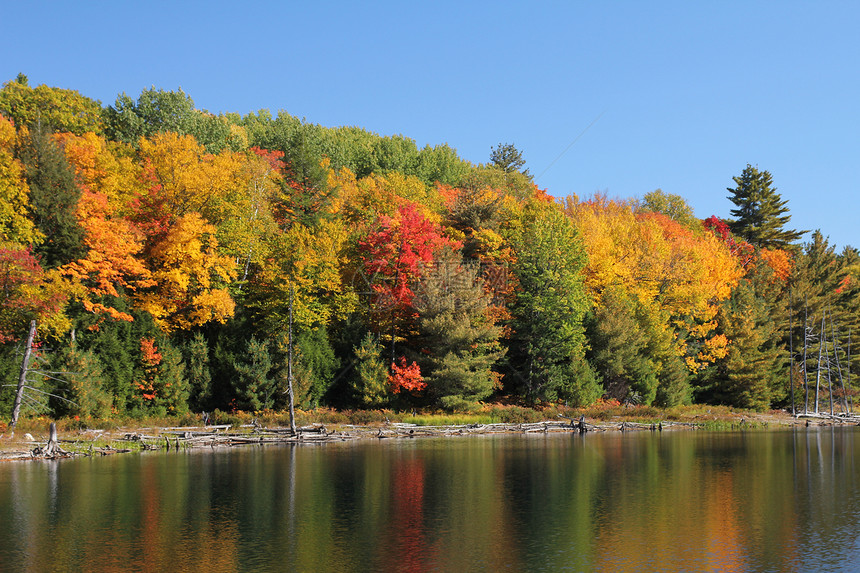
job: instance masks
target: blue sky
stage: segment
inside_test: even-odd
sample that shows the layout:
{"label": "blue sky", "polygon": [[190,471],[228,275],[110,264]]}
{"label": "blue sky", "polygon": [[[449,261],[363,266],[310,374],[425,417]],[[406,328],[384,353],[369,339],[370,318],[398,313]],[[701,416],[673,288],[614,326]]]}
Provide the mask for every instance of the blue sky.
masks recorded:
{"label": "blue sky", "polygon": [[0,46],[0,82],[24,72],[32,83],[73,89],[110,105],[122,91],[136,98],[147,87],[185,90],[200,108],[215,112],[284,111],[325,126],[356,125],[383,135],[404,134],[422,145],[448,143],[467,161],[486,162],[493,145],[511,142],[521,150],[539,185],[558,197],[606,192],[611,197],[640,197],[656,188],[685,197],[699,217],[729,215],[728,188],[748,163],[771,172],[778,191],[788,201],[793,229],[820,229],[839,248],[860,244],[856,223],[860,188],[860,38],[860,2],[661,2],[645,2],[295,2],[6,2]]}

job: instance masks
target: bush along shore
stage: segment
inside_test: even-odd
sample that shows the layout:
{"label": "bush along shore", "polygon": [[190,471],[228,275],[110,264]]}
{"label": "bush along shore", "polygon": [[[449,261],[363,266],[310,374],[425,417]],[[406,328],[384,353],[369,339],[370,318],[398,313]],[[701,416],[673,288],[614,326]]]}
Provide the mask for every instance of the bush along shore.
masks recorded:
{"label": "bush along shore", "polygon": [[378,410],[339,411],[326,409],[296,412],[294,432],[287,413],[270,411],[225,413],[219,411],[181,417],[133,420],[82,420],[74,417],[53,421],[43,418],[23,419],[15,432],[4,431],[0,439],[0,460],[42,460],[150,451],[177,452],[197,448],[218,448],[253,445],[290,444],[320,444],[361,440],[411,439],[425,437],[459,437],[496,434],[542,434],[604,432],[691,430],[729,431],[773,429],[816,426],[860,425],[860,416],[805,413],[794,415],[784,411],[756,412],[720,407],[689,406],[662,410],[643,406],[631,407],[602,403],[588,409],[552,408],[534,409],[511,406],[494,406],[477,413],[456,415]]}

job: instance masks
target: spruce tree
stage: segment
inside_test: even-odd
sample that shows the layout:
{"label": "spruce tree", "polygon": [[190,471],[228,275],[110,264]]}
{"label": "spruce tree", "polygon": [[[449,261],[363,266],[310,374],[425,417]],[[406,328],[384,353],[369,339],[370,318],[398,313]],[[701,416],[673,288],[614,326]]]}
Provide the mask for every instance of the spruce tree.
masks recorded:
{"label": "spruce tree", "polygon": [[733,177],[736,187],[727,189],[731,194],[728,198],[738,207],[729,211],[735,219],[729,222],[730,230],[754,246],[772,249],[776,248],[783,249],[795,242],[807,231],[798,231],[785,228],[791,218],[788,214],[787,200],[783,200],[772,185],[772,175],[766,171],[761,171],[748,164],[740,177]]}
{"label": "spruce tree", "polygon": [[489,296],[485,291],[476,266],[462,262],[458,252],[447,249],[438,255],[435,266],[424,274],[416,292],[415,306],[419,313],[419,327],[423,358],[421,366],[431,392],[443,407],[450,410],[470,409],[493,392],[495,377],[492,368],[504,354],[499,341],[503,329],[495,325],[488,312]]}
{"label": "spruce tree", "polygon": [[21,159],[25,166],[34,218],[37,227],[45,235],[45,240],[35,248],[35,252],[41,257],[44,267],[55,268],[83,257],[86,251],[83,245],[84,232],[76,217],[77,204],[81,193],[74,180],[74,173],[62,153],[47,131],[36,127],[31,133],[29,140],[20,151]]}
{"label": "spruce tree", "polygon": [[273,363],[269,349],[269,344],[265,341],[260,341],[252,337],[248,342],[243,356],[237,358],[234,364],[235,376],[232,381],[239,408],[250,411],[256,411],[273,407],[275,388],[274,380],[272,376]]}
{"label": "spruce tree", "polygon": [[355,358],[355,376],[351,383],[351,387],[356,401],[364,406],[374,408],[382,407],[388,400],[388,367],[382,357],[385,350],[372,333],[367,332],[360,345],[354,348]]}

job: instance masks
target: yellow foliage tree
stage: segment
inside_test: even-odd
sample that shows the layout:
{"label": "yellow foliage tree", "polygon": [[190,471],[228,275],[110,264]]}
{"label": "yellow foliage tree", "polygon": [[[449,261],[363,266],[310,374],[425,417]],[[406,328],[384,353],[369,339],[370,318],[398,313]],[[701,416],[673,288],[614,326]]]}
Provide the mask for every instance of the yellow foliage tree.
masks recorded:
{"label": "yellow foliage tree", "polygon": [[29,200],[29,189],[24,176],[24,166],[13,156],[17,140],[17,134],[13,122],[0,115],[0,238],[4,242],[11,242],[19,244],[30,244],[41,240],[41,235],[27,215],[30,209]]}
{"label": "yellow foliage tree", "polygon": [[349,235],[349,227],[340,219],[323,219],[314,228],[296,224],[273,241],[271,257],[252,281],[247,302],[272,332],[281,329],[287,324],[291,287],[293,292],[293,311],[295,324],[300,329],[328,325],[332,320],[345,318],[356,306],[357,300],[354,289],[343,281],[342,276],[348,260],[346,251]]}
{"label": "yellow foliage tree", "polygon": [[682,331],[687,335],[686,340],[676,336],[677,354],[686,357],[687,367],[694,371],[724,354],[725,338],[711,336],[716,326],[715,318],[719,302],[728,298],[743,273],[726,245],[710,233],[695,231],[662,214],[653,212],[635,213],[633,202],[612,200],[599,195],[588,201],[581,201],[575,196],[566,199],[565,210],[582,233],[589,259],[586,269],[586,288],[595,305],[600,306],[602,293],[609,286],[622,288],[633,295],[646,313],[653,314],[652,325],[659,324],[676,332]]}
{"label": "yellow foliage tree", "polygon": [[167,132],[157,134],[148,139],[141,139],[139,149],[144,171],[143,176],[150,186],[145,199],[156,203],[176,217],[195,212],[215,224],[232,216],[231,201],[246,190],[240,174],[245,153],[223,152],[216,155],[209,154],[192,136]]}
{"label": "yellow foliage tree", "polygon": [[131,202],[145,190],[141,175],[141,168],[132,155],[133,151],[129,146],[108,141],[91,132],[79,136],[69,133],[56,134],[55,138],[62,149],[68,162],[75,170],[76,181],[80,187],[102,194],[107,199],[107,207],[111,216],[128,215]]}
{"label": "yellow foliage tree", "polygon": [[165,331],[177,329],[184,330],[213,321],[222,323],[234,314],[235,304],[225,285],[236,278],[235,261],[218,253],[218,244],[215,234],[216,228],[207,222],[197,213],[191,212],[180,216],[159,241],[150,247],[147,253],[147,264],[154,282],[153,286],[138,293],[135,298],[139,307],[152,315],[157,325]]}

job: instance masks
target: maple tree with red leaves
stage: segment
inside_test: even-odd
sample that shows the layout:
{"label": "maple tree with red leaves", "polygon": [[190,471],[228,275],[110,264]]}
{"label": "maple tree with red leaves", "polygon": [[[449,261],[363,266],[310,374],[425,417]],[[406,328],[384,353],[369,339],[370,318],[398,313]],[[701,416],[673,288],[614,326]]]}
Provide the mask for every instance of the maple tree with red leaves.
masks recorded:
{"label": "maple tree with red leaves", "polygon": [[407,204],[400,207],[394,217],[383,215],[378,218],[378,229],[372,232],[358,245],[363,257],[363,268],[370,280],[374,294],[372,303],[377,313],[393,313],[397,320],[413,319],[416,315],[413,306],[414,293],[412,286],[422,275],[425,269],[433,263],[435,253],[444,246],[460,249],[460,243],[443,236],[441,227],[425,218],[415,205]]}
{"label": "maple tree with red leaves", "polygon": [[399,364],[396,362],[392,362],[391,367],[391,373],[388,379],[390,385],[393,393],[397,394],[402,390],[409,392],[418,392],[426,388],[427,384],[424,380],[421,374],[419,365],[414,361],[408,365],[405,357],[400,357]]}

